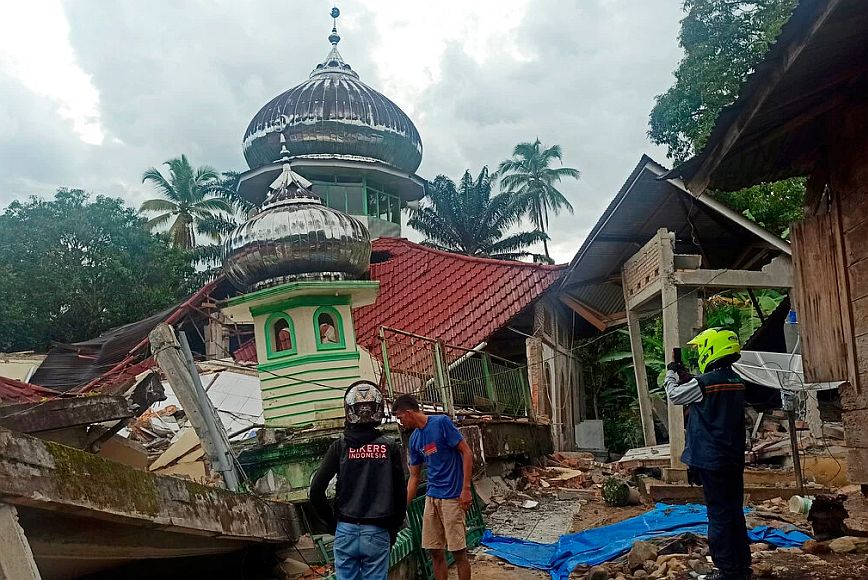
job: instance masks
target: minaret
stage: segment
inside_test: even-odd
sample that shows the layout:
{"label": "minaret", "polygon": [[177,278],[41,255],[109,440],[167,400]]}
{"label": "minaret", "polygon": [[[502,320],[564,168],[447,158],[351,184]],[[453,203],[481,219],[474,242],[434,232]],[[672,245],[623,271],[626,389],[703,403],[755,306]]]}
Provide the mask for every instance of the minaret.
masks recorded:
{"label": "minaret", "polygon": [[351,308],[371,304],[377,298],[378,282],[363,280],[370,265],[371,244],[368,232],[359,220],[323,205],[308,181],[294,171],[286,141],[281,139],[281,172],[269,186],[263,210],[239,227],[229,238],[224,270],[230,281],[247,293],[229,300],[222,312],[235,322],[253,322],[266,427],[333,427],[341,424],[344,416],[343,396],[348,385],[361,378],[360,355],[356,342]]}
{"label": "minaret", "polygon": [[337,48],[342,41],[337,28],[338,8],[332,8],[333,27],[328,37],[330,48],[327,57],[313,68],[308,79],[269,100],[252,118],[243,137],[243,153],[250,169],[239,177],[238,193],[256,205],[262,203],[268,186],[281,170],[281,145],[286,142],[295,172],[310,181],[323,204],[354,217],[365,225],[372,237],[400,236],[402,210],[425,196],[426,181],[416,174],[422,159],[421,137],[412,121],[396,104],[361,80],[359,75],[345,60]]}

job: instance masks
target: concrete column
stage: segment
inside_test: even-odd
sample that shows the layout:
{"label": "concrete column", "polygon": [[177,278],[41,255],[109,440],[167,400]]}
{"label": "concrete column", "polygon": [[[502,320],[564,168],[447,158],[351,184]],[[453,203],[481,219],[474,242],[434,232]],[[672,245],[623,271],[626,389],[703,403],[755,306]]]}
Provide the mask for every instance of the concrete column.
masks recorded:
{"label": "concrete column", "polygon": [[23,530],[18,522],[17,511],[15,507],[11,505],[0,503],[0,580],[40,580],[41,577],[34,560],[30,546]]}
{"label": "concrete column", "polygon": [[627,314],[627,322],[630,339],[635,378],[637,386],[638,399],[644,437],[644,446],[657,446],[656,436],[654,427],[652,402],[649,394],[647,373],[638,315],[628,309]]}

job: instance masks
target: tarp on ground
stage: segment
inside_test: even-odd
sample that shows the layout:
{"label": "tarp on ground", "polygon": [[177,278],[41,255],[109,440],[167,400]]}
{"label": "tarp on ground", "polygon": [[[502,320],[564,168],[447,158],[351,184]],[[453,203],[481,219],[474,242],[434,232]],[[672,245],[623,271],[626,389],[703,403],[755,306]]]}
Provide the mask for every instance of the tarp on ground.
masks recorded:
{"label": "tarp on ground", "polygon": [[[652,539],[690,533],[707,536],[707,514],[705,505],[690,504],[684,505],[669,505],[661,503],[646,513],[615,524],[561,536],[557,543],[543,544],[509,537],[497,536],[486,530],[481,543],[489,548],[490,553],[515,565],[549,572],[554,580],[567,580],[574,567],[581,565],[593,566],[610,561],[629,551],[635,541]],[[751,541],[768,543],[778,547],[799,547],[811,537],[797,531],[787,531],[761,526],[748,531]]]}

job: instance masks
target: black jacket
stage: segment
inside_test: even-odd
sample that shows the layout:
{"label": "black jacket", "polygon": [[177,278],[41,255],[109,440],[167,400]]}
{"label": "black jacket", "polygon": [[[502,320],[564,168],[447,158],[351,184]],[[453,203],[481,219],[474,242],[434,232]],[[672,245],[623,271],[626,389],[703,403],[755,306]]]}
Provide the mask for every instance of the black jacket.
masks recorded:
{"label": "black jacket", "polygon": [[715,470],[731,468],[742,468],[744,464],[745,440],[744,418],[745,392],[744,382],[728,364],[695,377],[703,394],[702,400],[690,405],[687,421],[686,446],[681,460],[689,466],[701,469]]}
{"label": "black jacket", "polygon": [[[309,496],[312,505],[319,516],[333,531],[338,521],[379,526],[388,530],[393,540],[404,521],[406,509],[406,489],[402,458],[400,448],[393,440],[371,426],[350,426],[346,428],[342,437],[331,445],[311,483]],[[325,495],[326,488],[334,475],[338,476],[334,509],[330,507]]]}

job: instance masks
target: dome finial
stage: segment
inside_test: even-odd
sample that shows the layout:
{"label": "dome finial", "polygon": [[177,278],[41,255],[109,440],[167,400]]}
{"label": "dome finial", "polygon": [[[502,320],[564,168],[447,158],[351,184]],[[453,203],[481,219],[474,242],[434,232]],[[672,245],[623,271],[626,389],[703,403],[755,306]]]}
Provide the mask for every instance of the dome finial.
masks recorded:
{"label": "dome finial", "polygon": [[333,19],[333,26],[332,31],[328,38],[330,42],[333,46],[337,46],[340,41],[341,37],[338,35],[336,27],[337,18],[340,16],[340,11],[335,5],[331,10],[330,14]]}

